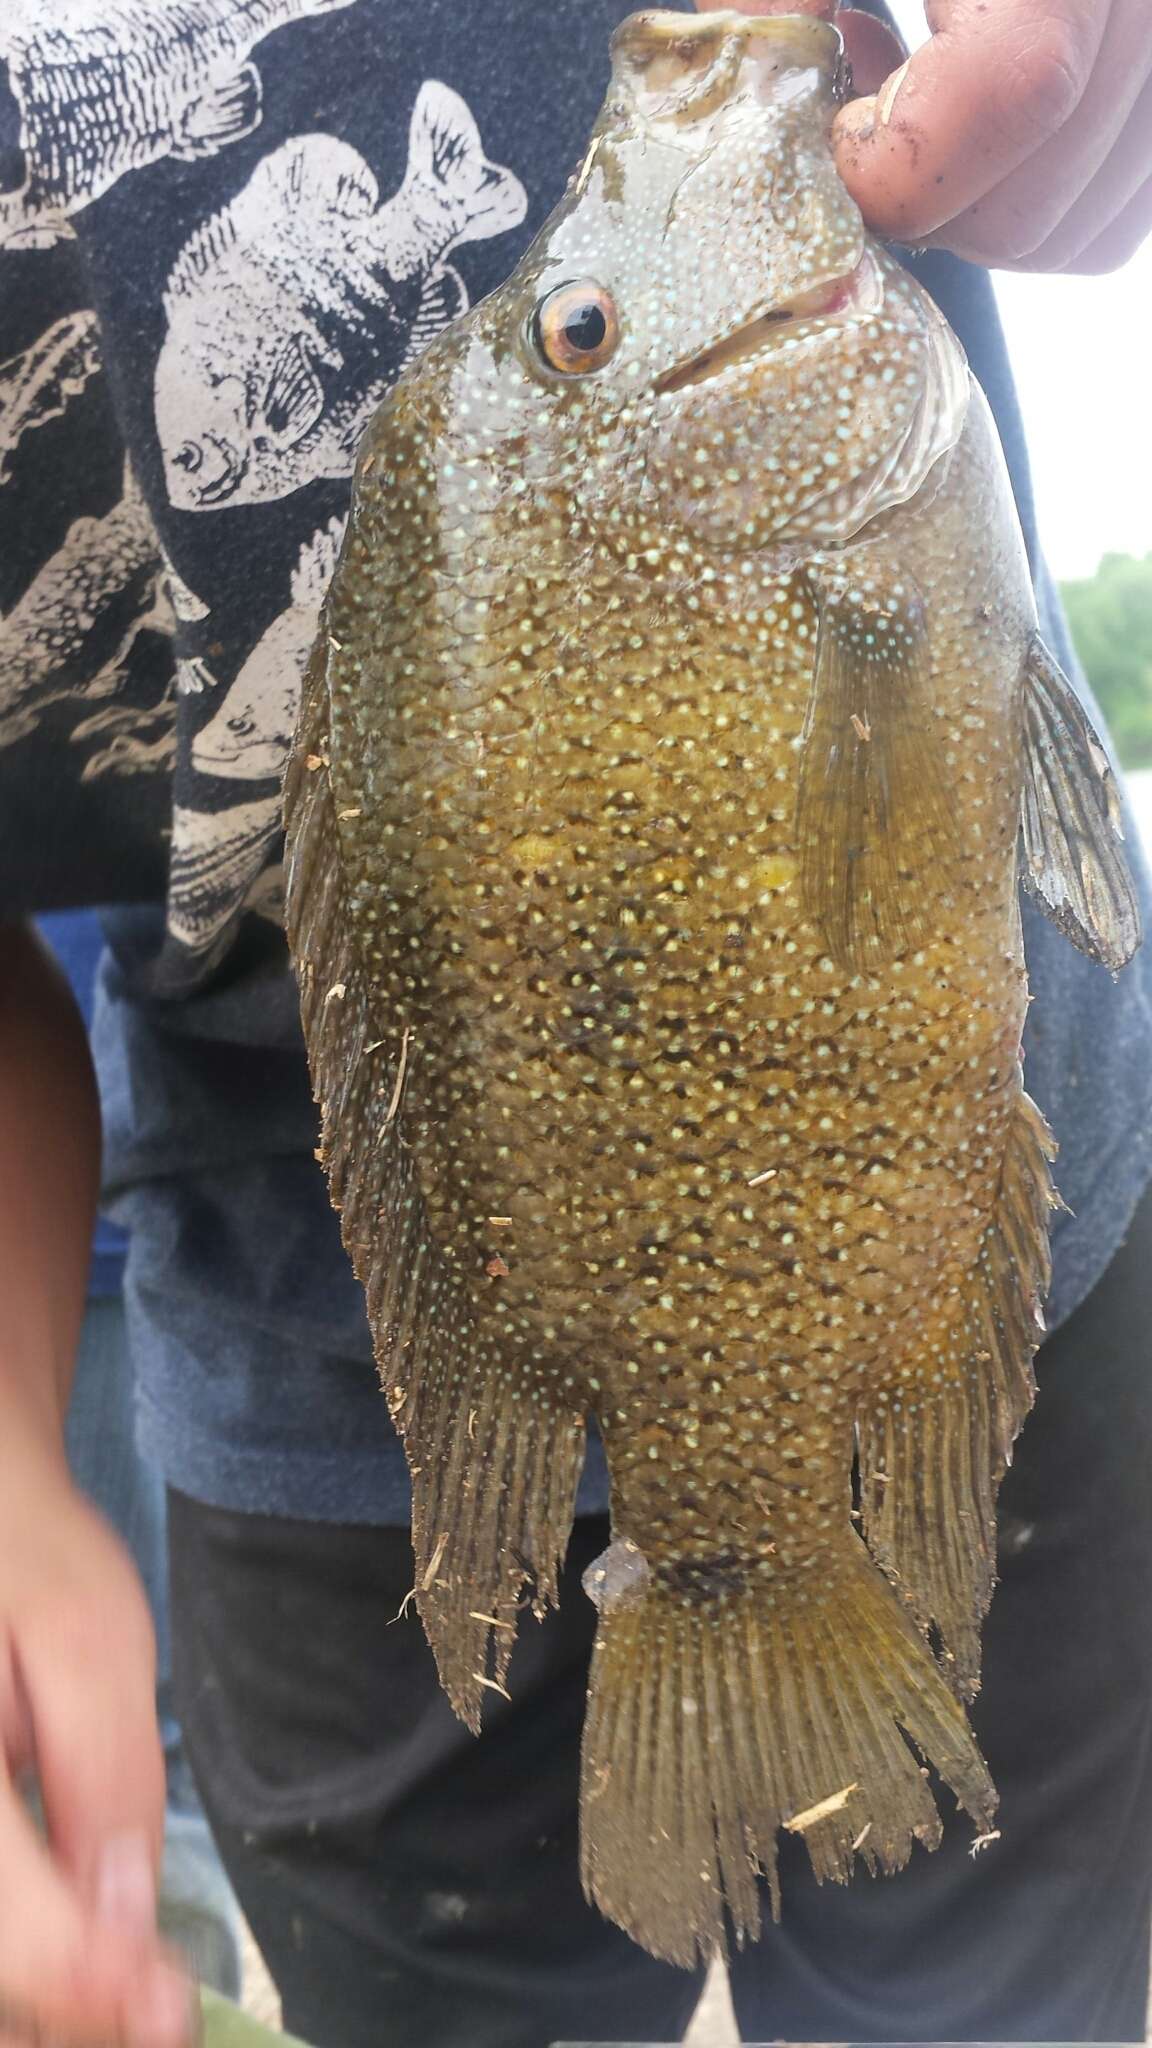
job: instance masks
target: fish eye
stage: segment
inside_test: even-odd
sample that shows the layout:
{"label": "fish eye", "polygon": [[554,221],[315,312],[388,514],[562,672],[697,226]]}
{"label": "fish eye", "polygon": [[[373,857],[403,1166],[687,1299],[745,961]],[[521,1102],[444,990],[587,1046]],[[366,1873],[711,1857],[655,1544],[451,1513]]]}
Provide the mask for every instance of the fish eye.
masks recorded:
{"label": "fish eye", "polygon": [[192,474],[201,467],[203,457],[202,451],[198,444],[192,441],[185,441],[173,457],[175,464]]}
{"label": "fish eye", "polygon": [[538,303],[531,321],[532,336],[538,351],[551,369],[569,375],[586,374],[600,368],[615,353],[620,337],[619,319],[613,296],[596,282],[587,280],[559,285]]}

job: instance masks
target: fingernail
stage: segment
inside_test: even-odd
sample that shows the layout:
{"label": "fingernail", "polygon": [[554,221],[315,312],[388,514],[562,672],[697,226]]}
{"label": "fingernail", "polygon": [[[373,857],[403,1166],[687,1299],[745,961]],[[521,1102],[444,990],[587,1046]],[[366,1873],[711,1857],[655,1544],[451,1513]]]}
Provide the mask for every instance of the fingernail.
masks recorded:
{"label": "fingernail", "polygon": [[156,1909],[156,1891],[153,1867],[146,1837],[139,1833],[124,1833],[110,1838],[101,1849],[96,1876],[96,1908],[101,1917],[122,1929],[150,1936],[155,1931]]}
{"label": "fingernail", "polygon": [[198,2030],[198,2004],[186,1979],[168,1969],[154,1972],[133,2007],[128,2032],[129,2048],[181,2048],[194,2039]]}
{"label": "fingernail", "polygon": [[891,118],[895,100],[904,82],[909,66],[910,60],[906,60],[886,81],[876,97],[876,120],[881,125],[887,124]]}

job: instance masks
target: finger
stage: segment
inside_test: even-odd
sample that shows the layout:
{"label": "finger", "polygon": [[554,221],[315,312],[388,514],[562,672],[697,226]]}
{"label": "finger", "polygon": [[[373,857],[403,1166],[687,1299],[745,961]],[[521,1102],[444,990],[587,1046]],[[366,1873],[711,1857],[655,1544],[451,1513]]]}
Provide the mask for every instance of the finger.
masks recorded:
{"label": "finger", "polygon": [[1101,274],[1118,269],[1136,253],[1152,230],[1152,179],[1151,177],[1107,229],[1072,260],[1063,266],[1065,273]]}
{"label": "finger", "polygon": [[[1145,81],[1124,132],[1089,187],[1064,214],[1053,234],[1018,255],[1007,253],[991,207],[978,205],[936,234],[923,238],[928,246],[946,246],[969,261],[1022,271],[1057,271],[1079,267],[1079,260],[1126,212],[1144,186],[1152,168],[1152,76]],[[1139,240],[1126,249],[1132,254]]]}
{"label": "finger", "polygon": [[1145,33],[1137,34],[1129,0],[1115,0],[1091,82],[1074,115],[1061,132],[991,193],[945,226],[933,239],[973,259],[1000,266],[1033,258],[1023,266],[1038,269],[1059,268],[1107,225],[1139,188],[1152,167],[1152,102],[1147,95],[1152,68],[1152,44]]}
{"label": "finger", "polygon": [[918,242],[980,200],[1061,129],[1072,116],[1088,84],[1105,25],[1103,10],[1082,0],[1002,0],[991,10],[984,0],[938,0],[936,34],[885,82],[877,95],[849,103],[837,116],[833,134],[840,173],[872,228]]}
{"label": "finger", "polygon": [[1152,54],[1150,50],[1149,70],[1123,131],[1095,177],[1046,238],[1034,245],[1030,255],[1030,267],[1051,270],[1066,269],[1124,214],[1152,174]]}
{"label": "finger", "polygon": [[71,1608],[54,1605],[50,1629],[25,1628],[20,1649],[20,1677],[31,1708],[40,1788],[54,1852],[88,1899],[94,1898],[101,1883],[108,1843],[134,1837],[144,1842],[155,1868],[162,1848],[165,1802],[165,1773],[155,1714],[155,1656],[151,1622],[142,1590],[117,1557],[115,1572],[103,1581],[103,1594],[83,1586]]}
{"label": "finger", "polygon": [[5,1883],[4,1909],[0,1919],[0,2030],[27,2040],[48,2035],[67,2043],[100,2044],[121,2037],[135,2048],[178,2048],[188,2037],[190,2011],[188,1986],[172,1963],[142,1950],[138,1933],[126,1931],[88,1911],[52,1859],[7,1779],[0,1777],[0,1863]]}

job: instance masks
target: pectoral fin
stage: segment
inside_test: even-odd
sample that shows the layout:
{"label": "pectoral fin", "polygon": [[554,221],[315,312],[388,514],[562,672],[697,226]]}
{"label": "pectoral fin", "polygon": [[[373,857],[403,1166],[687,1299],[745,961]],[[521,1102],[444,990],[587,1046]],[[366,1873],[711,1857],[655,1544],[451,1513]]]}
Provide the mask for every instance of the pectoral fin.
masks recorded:
{"label": "pectoral fin", "polygon": [[1041,639],[1035,636],[1028,655],[1024,695],[1027,762],[1022,804],[1022,882],[1057,927],[1086,955],[1116,970],[1131,958],[1141,940],[1140,913],[1124,853],[1119,798],[1107,755],[1072,687]]}
{"label": "pectoral fin", "polygon": [[317,425],[324,412],[324,388],[311,353],[301,335],[292,335],[284,343],[278,354],[264,395],[263,416],[269,434],[282,446],[292,447]]}
{"label": "pectoral fin", "polygon": [[931,669],[920,599],[911,584],[865,588],[845,574],[821,569],[808,572],[820,608],[816,661],[802,748],[797,827],[802,895],[806,911],[822,928],[832,957],[841,965],[862,973],[923,942],[947,919],[960,874],[955,819],[949,804],[941,742],[931,708]]}
{"label": "pectoral fin", "polygon": [[259,126],[262,110],[262,89],[260,76],[253,64],[245,64],[233,76],[213,82],[187,109],[181,128],[174,138],[170,154],[179,160],[195,162],[249,136]]}

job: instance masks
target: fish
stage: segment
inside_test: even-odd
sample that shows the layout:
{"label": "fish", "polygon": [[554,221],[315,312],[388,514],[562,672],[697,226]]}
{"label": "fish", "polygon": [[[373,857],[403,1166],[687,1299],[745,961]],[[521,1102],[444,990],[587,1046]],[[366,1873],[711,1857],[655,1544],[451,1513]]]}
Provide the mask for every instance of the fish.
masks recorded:
{"label": "fish", "polygon": [[1111,767],[1074,691],[1040,638],[1023,542],[991,413],[942,314],[864,225],[836,171],[828,136],[846,85],[839,32],[816,17],[652,12],[618,29],[608,96],[578,174],[505,285],[429,346],[374,416],[358,459],[348,534],[308,670],[287,784],[288,919],[330,1187],[367,1301],[381,1377],[413,1470],[416,1602],[452,1706],[472,1728],[505,1684],[520,1606],[554,1601],[591,1416],[602,1431],[611,1479],[612,1541],[584,1582],[599,1611],[581,1763],[581,1865],[587,1896],[653,1954],[683,1966],[759,1933],[765,1900],[780,1911],[779,1831],[800,1835],[818,1880],[896,1869],[942,1834],[931,1772],[987,1836],[996,1794],[967,1718],[995,1565],[995,1491],[1030,1403],[1049,1267],[1053,1140],[1020,1075],[1026,987],[1018,882],[1088,955],[1118,972],[1141,938]]}
{"label": "fish", "polygon": [[62,316],[28,348],[0,365],[0,487],[9,482],[25,435],[63,416],[72,400],[81,395],[101,369],[98,324],[94,312],[86,309]]}
{"label": "fish", "polygon": [[61,544],[6,615],[0,615],[0,750],[34,733],[48,709],[65,702],[74,713],[92,700],[114,695],[125,686],[127,660],[141,634],[149,631],[172,635],[176,624],[164,585],[158,541],[148,508],[129,465],[125,465],[121,498],[104,516],[80,516],[70,525]]}
{"label": "fish", "polygon": [[218,954],[250,891],[261,892],[261,872],[280,833],[280,808],[278,795],[246,800],[212,811],[188,803],[174,806],[167,916],[169,936],[194,954],[208,958]]}
{"label": "fish", "polygon": [[23,188],[0,197],[0,246],[45,247],[69,235],[71,216],[127,175],[168,157],[193,163],[251,135],[262,120],[262,85],[250,52],[270,34],[286,24],[345,8],[350,0],[169,0],[6,0],[0,35],[0,57],[7,59],[9,86],[20,109],[20,140],[28,171]]}
{"label": "fish", "polygon": [[493,236],[520,224],[528,201],[514,173],[488,161],[470,111],[457,93],[435,80],[422,84],[411,116],[407,171],[399,190],[382,203],[375,176],[355,147],[324,132],[295,137],[264,158],[236,199],[197,230],[177,259],[163,294],[167,326],[155,373],[155,415],[169,501],[186,512],[274,501],[319,478],[347,478],[365,425],[404,361],[468,305],[464,282],[445,258],[461,243]]}
{"label": "fish", "polygon": [[302,674],[315,637],[321,602],[335,566],[346,521],[335,516],[302,547],[290,580],[291,604],[271,622],[241,667],[216,713],[193,738],[192,767],[202,774],[258,780],[281,779],[297,720]]}
{"label": "fish", "polygon": [[72,743],[90,750],[80,775],[81,784],[89,784],[106,777],[138,776],[145,773],[171,773],[176,759],[175,675],[170,673],[161,696],[151,705],[111,703],[77,723],[70,736]]}

